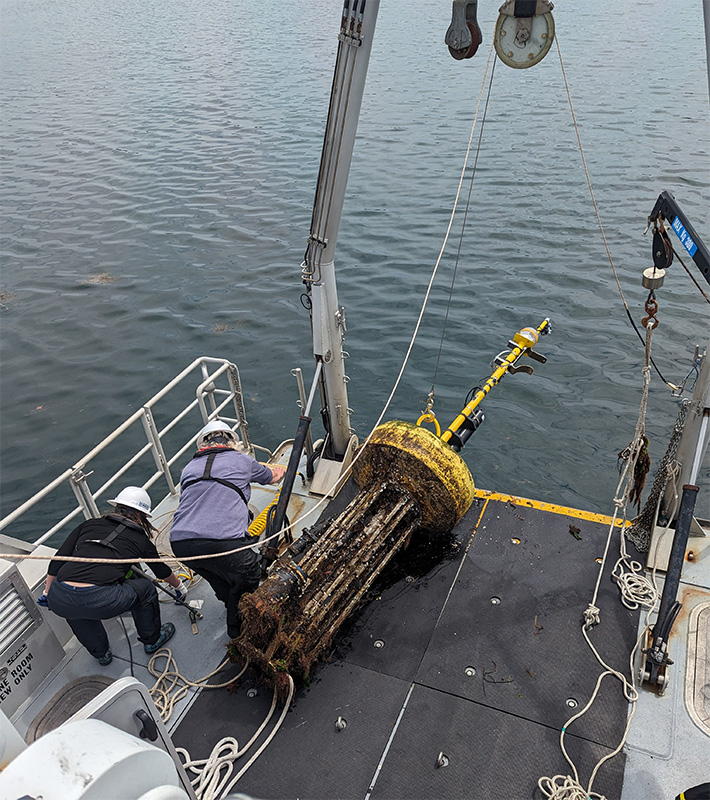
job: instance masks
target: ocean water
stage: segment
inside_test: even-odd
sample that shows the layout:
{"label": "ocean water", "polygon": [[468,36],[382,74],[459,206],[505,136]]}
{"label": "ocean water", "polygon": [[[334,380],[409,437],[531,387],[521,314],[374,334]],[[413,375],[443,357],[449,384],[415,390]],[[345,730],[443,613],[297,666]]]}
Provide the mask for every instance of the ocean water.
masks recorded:
{"label": "ocean water", "polygon": [[[294,434],[299,414],[291,368],[303,367],[307,385],[313,372],[308,317],[301,305],[300,263],[306,246],[342,8],[338,0],[316,0],[287,7],[276,2],[131,0],[119,2],[0,0],[1,265],[0,304],[2,505],[5,514],[78,459],[198,355],[231,358],[242,371],[252,438],[270,448]],[[643,349],[626,317],[596,222],[568,105],[556,47],[531,70],[495,69],[453,292],[451,284],[463,221],[458,214],[410,360],[386,417],[415,421],[424,407],[436,365],[435,412],[447,424],[461,408],[468,390],[490,374],[489,363],[517,330],[551,316],[554,331],[538,347],[549,359],[531,375],[507,376],[482,404],[488,418],[463,451],[478,486],[611,514],[618,452],[632,439],[641,394]],[[451,4],[382,1],[336,256],[340,302],[346,308],[352,424],[362,439],[377,419],[401,365],[448,223],[484,74],[499,3],[479,3],[484,42],[474,60],[454,62],[443,43]],[[645,314],[641,272],[651,264],[651,242],[641,234],[659,191],[671,190],[705,242],[710,244],[710,131],[701,3],[625,2],[572,3],[567,0],[554,10],[558,40],[595,194],[624,293],[637,325]],[[653,356],[666,378],[678,383],[691,367],[693,346],[708,342],[710,306],[677,263],[658,292],[660,325],[654,337]],[[647,423],[654,466],[664,452],[679,404],[653,373]],[[703,465],[698,511],[710,516],[710,466]],[[441,329],[452,294],[443,344]]]}

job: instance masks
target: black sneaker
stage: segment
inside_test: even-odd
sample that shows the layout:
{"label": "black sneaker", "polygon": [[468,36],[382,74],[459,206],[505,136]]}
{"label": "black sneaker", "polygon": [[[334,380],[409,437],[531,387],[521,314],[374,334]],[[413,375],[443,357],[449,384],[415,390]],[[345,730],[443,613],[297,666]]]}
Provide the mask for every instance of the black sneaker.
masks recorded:
{"label": "black sneaker", "polygon": [[101,666],[105,666],[109,665],[112,661],[113,656],[110,648],[104,655],[100,657],[96,657],[98,662]]}
{"label": "black sneaker", "polygon": [[172,638],[176,630],[174,624],[169,621],[161,626],[159,638],[153,644],[144,644],[144,650],[146,654],[152,654],[157,651]]}

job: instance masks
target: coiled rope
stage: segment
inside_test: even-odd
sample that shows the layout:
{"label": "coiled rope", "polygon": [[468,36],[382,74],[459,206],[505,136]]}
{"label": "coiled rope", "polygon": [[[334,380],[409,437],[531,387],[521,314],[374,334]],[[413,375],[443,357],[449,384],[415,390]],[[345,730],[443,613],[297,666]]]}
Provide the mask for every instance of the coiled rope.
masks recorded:
{"label": "coiled rope", "polygon": [[[270,709],[265,719],[244,747],[240,748],[237,740],[233,737],[225,737],[216,744],[207,759],[192,759],[186,748],[176,748],[176,752],[183,759],[182,764],[185,769],[195,775],[191,783],[199,800],[216,800],[225,796],[256,760],[272,740],[281,726],[292,701],[295,689],[293,680],[289,674],[289,693],[280,717],[266,739],[249,761],[230,782],[237,760],[247,753],[260,736],[273,716],[277,702],[277,696],[274,692]],[[213,671],[195,681],[190,680],[180,673],[175,659],[170,648],[165,647],[154,653],[148,664],[148,671],[157,679],[149,691],[163,722],[167,722],[172,715],[175,705],[186,696],[190,688],[207,689],[225,688],[235,683],[246,671],[249,665],[248,660],[238,674],[221,683],[206,683],[209,679],[218,673],[231,661],[227,658]],[[161,667],[161,659],[165,662]]]}
{"label": "coiled rope", "polygon": [[184,759],[183,768],[197,776],[190,781],[199,800],[216,800],[225,796],[253,764],[269,744],[281,727],[290,706],[295,690],[293,679],[289,676],[289,693],[279,718],[267,737],[250,759],[230,781],[236,760],[245,754],[257,740],[273,715],[276,707],[276,692],[274,694],[271,706],[266,718],[246,745],[240,749],[238,741],[232,737],[226,737],[219,741],[207,759],[192,759],[184,748],[176,748],[177,753]]}
{"label": "coiled rope", "polygon": [[[599,675],[591,697],[583,709],[567,720],[560,733],[560,748],[574,774],[540,778],[537,785],[548,800],[605,800],[604,796],[592,791],[593,783],[602,765],[621,751],[626,741],[638,700],[634,664],[637,652],[649,626],[650,616],[658,601],[658,589],[655,582],[655,570],[652,584],[642,573],[641,565],[629,559],[625,546],[626,508],[633,486],[633,469],[643,449],[645,424],[650,378],[650,355],[652,338],[655,322],[651,319],[646,326],[645,354],[642,394],[633,442],[627,449],[628,455],[618,483],[614,499],[614,513],[611,521],[592,599],[583,616],[582,635],[603,670]],[[598,761],[592,771],[586,790],[581,784],[577,767],[565,748],[565,735],[570,725],[585,714],[594,704],[603,681],[608,675],[620,680],[624,697],[631,707],[621,740],[615,749]],[[629,661],[630,680],[622,673],[608,665],[601,656],[590,639],[589,633],[594,626],[600,623],[600,610],[597,604],[599,589],[617,519],[621,514],[622,520],[620,531],[620,556],[612,571],[612,577],[619,588],[623,605],[631,609],[647,607],[646,623],[630,654]]]}
{"label": "coiled rope", "polygon": [[[148,671],[157,679],[149,691],[164,723],[171,718],[175,704],[185,697],[191,687],[195,687],[211,689],[224,688],[238,680],[244,673],[248,667],[248,661],[240,672],[223,683],[209,684],[205,682],[221,671],[230,662],[227,657],[216,669],[202,678],[192,681],[188,679],[180,673],[175,659],[170,649],[166,647],[159,650],[152,656],[148,664]],[[158,663],[164,659],[165,663],[161,668]]]}

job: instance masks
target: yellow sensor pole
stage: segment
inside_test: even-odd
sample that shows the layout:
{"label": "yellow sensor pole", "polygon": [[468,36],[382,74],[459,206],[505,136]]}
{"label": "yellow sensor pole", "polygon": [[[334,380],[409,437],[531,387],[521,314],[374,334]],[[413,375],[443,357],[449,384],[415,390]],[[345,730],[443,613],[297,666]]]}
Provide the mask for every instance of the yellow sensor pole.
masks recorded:
{"label": "yellow sensor pole", "polygon": [[496,386],[507,372],[515,373],[521,371],[528,373],[532,373],[532,366],[515,367],[517,360],[526,355],[541,363],[546,361],[545,357],[533,352],[532,348],[536,345],[540,336],[550,332],[550,321],[547,317],[536,329],[530,327],[524,328],[514,335],[513,340],[508,343],[510,350],[507,354],[503,351],[494,361],[498,366],[483,386],[479,388],[473,398],[464,408],[441,436],[442,441],[449,443],[452,448],[458,452],[483,420],[482,412],[475,410],[492,388]]}

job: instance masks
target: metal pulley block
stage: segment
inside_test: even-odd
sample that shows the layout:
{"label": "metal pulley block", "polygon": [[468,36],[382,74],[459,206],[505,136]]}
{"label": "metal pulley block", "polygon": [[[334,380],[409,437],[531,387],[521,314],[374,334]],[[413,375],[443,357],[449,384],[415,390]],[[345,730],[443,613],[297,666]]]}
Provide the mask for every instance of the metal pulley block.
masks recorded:
{"label": "metal pulley block", "polygon": [[457,60],[472,58],[477,51],[482,41],[482,34],[477,21],[477,0],[453,0],[452,15],[452,21],[445,35],[445,41],[453,58]]}
{"label": "metal pulley block", "polygon": [[673,260],[673,249],[667,233],[663,227],[655,229],[653,235],[652,250],[653,262],[655,267],[661,270],[667,269],[671,264]]}
{"label": "metal pulley block", "polygon": [[500,7],[494,35],[494,44],[498,57],[508,66],[518,69],[524,69],[539,63],[550,50],[555,32],[554,21],[551,12],[555,6],[548,0],[508,0]]}

